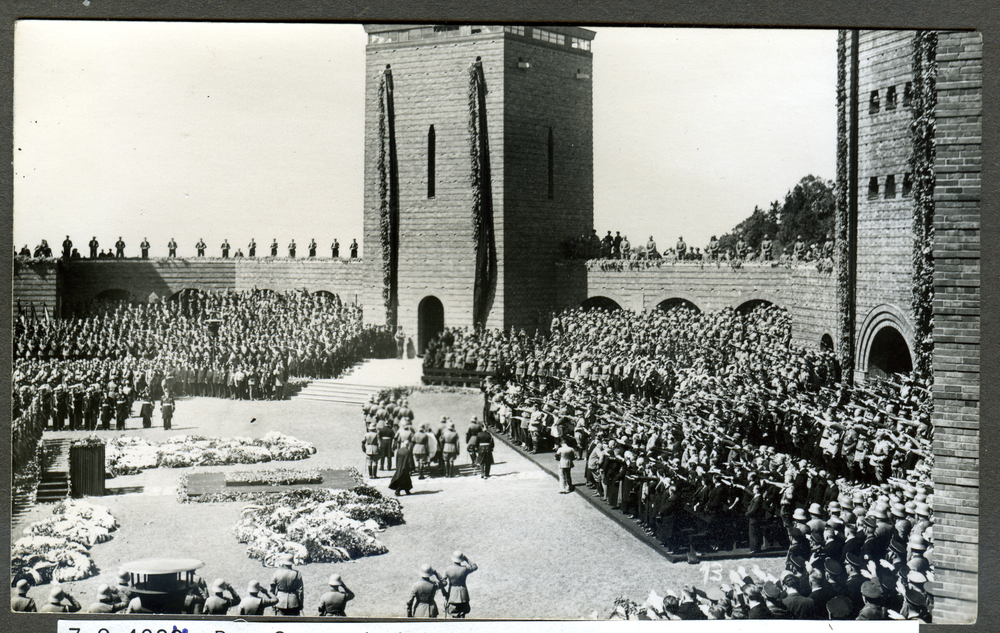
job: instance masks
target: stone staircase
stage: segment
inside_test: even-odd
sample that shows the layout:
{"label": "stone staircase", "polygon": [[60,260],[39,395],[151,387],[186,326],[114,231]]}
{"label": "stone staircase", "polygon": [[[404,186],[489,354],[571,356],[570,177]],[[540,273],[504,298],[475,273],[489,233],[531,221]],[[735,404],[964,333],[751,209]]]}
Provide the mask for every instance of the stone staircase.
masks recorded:
{"label": "stone staircase", "polygon": [[69,463],[69,439],[43,439],[43,460],[41,476],[37,494],[37,503],[45,503],[62,501],[70,496]]}
{"label": "stone staircase", "polygon": [[412,386],[421,386],[422,362],[419,358],[402,360],[396,359],[371,359],[356,365],[338,379],[313,380],[294,397],[298,399],[319,401],[360,406],[369,400],[372,395],[385,388]]}

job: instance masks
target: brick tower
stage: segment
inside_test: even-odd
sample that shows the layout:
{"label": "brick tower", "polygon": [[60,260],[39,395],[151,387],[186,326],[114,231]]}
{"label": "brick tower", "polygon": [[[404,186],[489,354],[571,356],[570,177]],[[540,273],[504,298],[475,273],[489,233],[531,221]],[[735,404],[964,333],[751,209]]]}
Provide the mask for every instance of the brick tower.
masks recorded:
{"label": "brick tower", "polygon": [[934,597],[934,623],[968,623],[976,618],[978,577],[980,297],[980,237],[982,125],[982,38],[976,32],[851,30],[841,32],[838,176],[841,193],[838,241],[842,241],[841,259],[848,274],[839,291],[846,310],[841,335],[847,349],[853,349],[853,365],[857,379],[914,368],[921,374],[933,377],[934,481],[934,581],[926,586]]}
{"label": "brick tower", "polygon": [[366,25],[365,214],[365,287],[363,301],[365,319],[372,323],[395,322],[403,326],[411,346],[420,352],[430,336],[445,325],[534,329],[554,306],[558,288],[553,267],[564,241],[591,231],[593,220],[592,30],[565,27],[418,25]]}

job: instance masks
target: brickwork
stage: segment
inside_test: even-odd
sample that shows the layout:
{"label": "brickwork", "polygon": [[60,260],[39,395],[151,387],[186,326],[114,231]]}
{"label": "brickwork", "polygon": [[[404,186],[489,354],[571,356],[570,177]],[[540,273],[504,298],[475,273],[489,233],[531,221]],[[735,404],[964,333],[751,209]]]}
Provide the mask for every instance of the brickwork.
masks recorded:
{"label": "brickwork", "polygon": [[937,80],[935,188],[934,360],[935,494],[935,582],[930,586],[935,595],[935,622],[966,622],[976,619],[978,574],[980,305],[980,237],[982,102],[982,42],[979,33],[943,32],[938,34],[937,54],[938,72]]}
{"label": "brickwork", "polygon": [[[126,290],[135,300],[146,300],[152,292],[162,299],[186,288],[220,291],[229,290],[269,289],[281,292],[289,290],[325,291],[340,295],[346,301],[354,303],[360,294],[362,279],[362,263],[325,259],[209,259],[179,259],[78,261],[63,267],[59,277],[63,290],[61,294],[65,306],[88,301],[107,290]],[[20,298],[19,291],[15,286],[15,298]]]}
{"label": "brickwork", "polygon": [[[913,35],[912,31],[861,31],[859,39],[860,68],[859,77],[858,159],[857,276],[855,302],[856,369],[863,373],[867,365],[866,341],[870,343],[874,332],[862,330],[866,323],[878,322],[870,318],[873,311],[887,304],[902,313],[908,323],[912,321],[910,304],[913,284],[912,260],[913,246],[913,199],[903,193],[904,179],[909,170],[908,159],[912,143],[909,128],[913,113],[905,102],[906,82],[912,82],[912,48]],[[901,329],[911,351],[914,347],[911,333]],[[869,193],[871,178],[878,179],[874,196]],[[890,175],[894,179],[895,194],[886,186]],[[873,91],[878,93],[877,112],[871,101]],[[889,99],[890,87],[896,94],[894,108]]]}
{"label": "brickwork", "polygon": [[47,309],[50,315],[59,315],[62,298],[62,280],[57,262],[40,262],[28,263],[18,260],[14,260],[12,285],[13,307],[16,313],[19,303],[23,309],[29,309],[34,304],[37,314],[41,315],[43,310]]}
{"label": "brickwork", "polygon": [[[417,332],[420,301],[432,295],[442,302],[447,326],[472,326],[475,247],[473,236],[471,169],[469,153],[469,68],[480,56],[487,86],[487,111],[498,278],[491,312],[487,321],[488,327],[533,327],[540,313],[548,313],[555,287],[551,273],[561,241],[592,227],[593,208],[591,70],[590,53],[538,41],[525,36],[500,31],[415,41],[370,44],[367,49],[365,143],[365,226],[366,263],[363,302],[366,322],[384,323],[378,182],[378,90],[381,72],[390,64],[394,86],[395,132],[398,153],[400,224],[397,322],[412,336]],[[435,126],[435,196],[428,198],[428,131]],[[553,128],[555,192],[548,198],[548,128]]]}
{"label": "brickwork", "polygon": [[703,311],[737,308],[749,301],[764,300],[788,309],[791,315],[793,344],[808,349],[818,349],[825,333],[836,341],[837,312],[835,291],[836,279],[832,273],[822,273],[810,266],[776,267],[749,264],[739,269],[712,265],[703,267],[685,264],[638,271],[586,271],[587,297],[605,296],[615,301],[623,308],[637,310],[652,310],[665,300],[679,298],[690,301]]}

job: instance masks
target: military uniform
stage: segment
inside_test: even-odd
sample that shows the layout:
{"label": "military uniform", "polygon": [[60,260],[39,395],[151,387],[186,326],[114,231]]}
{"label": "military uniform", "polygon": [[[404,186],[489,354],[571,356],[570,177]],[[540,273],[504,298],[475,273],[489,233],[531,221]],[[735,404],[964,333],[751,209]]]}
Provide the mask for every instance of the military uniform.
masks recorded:
{"label": "military uniform", "polygon": [[469,595],[466,585],[467,576],[478,570],[478,566],[467,560],[459,551],[453,555],[452,564],[444,571],[447,590],[447,601],[446,612],[454,618],[463,618],[470,612]]}
{"label": "military uniform", "polygon": [[412,586],[407,604],[407,618],[437,618],[439,613],[435,598],[439,586],[438,582],[430,580],[431,575],[437,576],[435,572],[426,565],[421,571],[421,579]]}
{"label": "military uniform", "polygon": [[287,555],[282,558],[282,566],[274,574],[271,585],[271,593],[278,599],[275,608],[278,615],[287,616],[299,616],[304,602],[304,588],[301,573],[291,568],[291,556]]}

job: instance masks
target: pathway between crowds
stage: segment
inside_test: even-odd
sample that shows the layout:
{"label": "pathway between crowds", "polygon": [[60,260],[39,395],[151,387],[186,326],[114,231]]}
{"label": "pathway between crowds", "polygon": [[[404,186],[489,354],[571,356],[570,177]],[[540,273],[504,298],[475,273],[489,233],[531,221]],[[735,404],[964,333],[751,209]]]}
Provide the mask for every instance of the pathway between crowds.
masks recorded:
{"label": "pathway between crowds", "polygon": [[[465,454],[460,455],[461,477],[417,479],[413,495],[401,497],[406,522],[379,535],[389,553],[350,562],[303,565],[308,616],[313,614],[331,573],[338,573],[357,595],[346,611],[353,617],[403,618],[409,590],[424,562],[443,570],[456,548],[481,567],[468,580],[473,617],[513,619],[579,619],[607,617],[617,596],[642,602],[652,589],[661,595],[686,583],[726,582],[730,567],[756,565],[777,574],[782,561],[767,558],[695,564],[669,562],[617,522],[596,511],[583,495],[559,495],[557,481],[539,466],[502,442],[497,443],[493,476],[485,481],[474,474]],[[179,476],[186,472],[215,472],[276,467],[323,468],[364,467],[362,451],[363,424],[360,407],[297,399],[283,402],[245,402],[188,397],[178,402],[173,431],[135,429],[139,418],[132,418],[125,434],[157,441],[184,434],[257,437],[276,430],[316,444],[317,453],[304,461],[189,469],[155,469],[106,481],[110,495],[89,500],[107,506],[122,525],[112,540],[90,549],[100,575],[64,586],[84,604],[92,603],[98,584],[112,583],[121,563],[148,557],[195,557],[207,563],[200,573],[210,582],[222,576],[241,592],[252,578],[267,584],[274,572],[248,557],[231,532],[243,503],[178,504],[174,496]],[[472,416],[482,414],[481,394],[417,392],[409,400],[417,421],[432,421],[448,414],[462,434]],[[12,526],[15,540],[27,524],[50,515],[51,505],[35,506]],[[37,602],[45,599],[50,587],[42,586],[28,592]],[[387,493],[388,472],[371,483]],[[52,436],[73,436],[66,431]]]}

